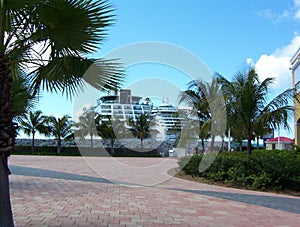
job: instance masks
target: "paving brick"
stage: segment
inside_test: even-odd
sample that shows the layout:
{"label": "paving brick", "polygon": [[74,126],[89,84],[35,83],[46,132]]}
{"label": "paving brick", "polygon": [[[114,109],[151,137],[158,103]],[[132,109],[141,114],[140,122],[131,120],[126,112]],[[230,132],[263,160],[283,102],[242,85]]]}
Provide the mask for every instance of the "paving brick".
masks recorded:
{"label": "paving brick", "polygon": [[187,226],[264,226],[293,227],[299,226],[300,220],[300,198],[297,197],[227,188],[187,181],[171,177],[166,173],[170,169],[177,166],[177,159],[141,158],[115,158],[113,162],[110,158],[90,157],[62,157],[30,156],[12,156],[9,161],[13,173],[10,178],[12,207],[14,216],[15,226],[68,226]]}

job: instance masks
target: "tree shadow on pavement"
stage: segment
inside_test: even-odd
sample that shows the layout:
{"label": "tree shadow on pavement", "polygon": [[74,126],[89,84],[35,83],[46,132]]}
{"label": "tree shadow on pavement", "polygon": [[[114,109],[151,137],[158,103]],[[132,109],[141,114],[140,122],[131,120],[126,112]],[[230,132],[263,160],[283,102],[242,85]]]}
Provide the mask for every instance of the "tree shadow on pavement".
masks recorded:
{"label": "tree shadow on pavement", "polygon": [[11,164],[10,169],[13,175],[18,175],[36,177],[41,177],[58,179],[71,180],[83,181],[100,183],[113,184],[115,184],[114,183],[104,178],[87,176],[78,174],[67,173],[63,172],[42,169],[29,167],[25,167],[21,166],[12,165]]}

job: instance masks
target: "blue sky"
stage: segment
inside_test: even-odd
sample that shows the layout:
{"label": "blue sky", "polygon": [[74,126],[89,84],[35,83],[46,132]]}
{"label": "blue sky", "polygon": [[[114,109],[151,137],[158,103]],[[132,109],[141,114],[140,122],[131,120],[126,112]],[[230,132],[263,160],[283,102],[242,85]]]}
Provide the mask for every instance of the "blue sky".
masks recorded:
{"label": "blue sky", "polygon": [[[147,41],[163,42],[173,44],[189,51],[202,60],[212,72],[217,72],[229,79],[248,62],[255,65],[261,78],[272,77],[276,78],[271,95],[275,95],[291,86],[291,75],[289,71],[289,61],[300,45],[300,0],[285,0],[243,1],[233,0],[221,1],[213,0],[209,1],[199,0],[154,0],[150,1],[132,0],[111,0],[112,4],[116,7],[116,22],[108,31],[108,38],[100,47],[101,49],[92,57],[102,57],[113,50],[130,44]],[[127,79],[123,87],[132,87],[142,80],[153,78],[165,80],[172,83],[180,89],[185,89],[190,78],[177,70],[166,66],[151,64],[142,64],[126,68]],[[59,116],[66,114],[73,114],[74,99],[70,102],[60,95],[44,93],[37,108],[42,110],[44,114]],[[167,97],[174,102],[178,97]],[[286,134],[293,137],[291,133]]]}

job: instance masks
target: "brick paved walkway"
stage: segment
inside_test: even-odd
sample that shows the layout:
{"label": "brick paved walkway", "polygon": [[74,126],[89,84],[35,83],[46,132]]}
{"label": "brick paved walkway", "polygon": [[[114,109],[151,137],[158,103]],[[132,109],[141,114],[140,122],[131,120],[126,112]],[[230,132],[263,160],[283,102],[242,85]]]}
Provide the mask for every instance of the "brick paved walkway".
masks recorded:
{"label": "brick paved walkway", "polygon": [[12,156],[9,161],[12,172],[11,179],[11,196],[15,225],[20,226],[167,226],[285,226],[300,226],[300,198],[275,194],[233,189],[191,182],[172,177],[167,174],[168,170],[177,166],[177,159],[149,158],[132,158],[68,157],[22,156]]}

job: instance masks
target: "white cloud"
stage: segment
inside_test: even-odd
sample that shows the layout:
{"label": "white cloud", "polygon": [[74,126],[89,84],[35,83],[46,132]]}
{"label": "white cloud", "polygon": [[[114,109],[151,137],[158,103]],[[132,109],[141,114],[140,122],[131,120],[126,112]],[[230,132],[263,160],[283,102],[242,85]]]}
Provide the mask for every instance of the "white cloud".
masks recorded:
{"label": "white cloud", "polygon": [[279,48],[275,50],[273,55],[277,57],[286,56],[290,56],[291,59],[292,57],[295,53],[299,47],[300,45],[300,35],[295,35],[295,36],[288,45],[281,48]]}
{"label": "white cloud", "polygon": [[271,20],[275,23],[277,23],[285,19],[293,19],[300,22],[300,0],[294,0],[293,3],[293,5],[287,9],[282,10],[282,12],[277,13],[275,12],[271,9],[266,9],[260,10],[255,12],[255,14],[261,17],[264,17]]}
{"label": "white cloud", "polygon": [[256,69],[261,81],[267,78],[271,77],[275,78],[274,82],[273,84],[274,88],[279,88],[286,89],[291,87],[292,85],[291,74],[289,70],[290,62],[289,64],[290,57],[276,57],[272,55],[262,55],[259,59],[255,65]]}
{"label": "white cloud", "polygon": [[[276,49],[273,53],[269,55],[265,54],[261,56],[258,60],[255,65],[256,69],[261,81],[269,77],[274,77],[275,79],[273,86],[274,90],[272,96],[277,94],[287,89],[292,87],[292,77],[290,69],[289,71],[290,65],[290,60],[293,56],[300,46],[300,35],[295,34],[295,36],[288,45],[281,48]],[[282,128],[280,132],[281,136],[286,136],[292,138],[294,137],[293,126],[293,121],[291,117],[290,122],[291,131],[287,131]],[[300,4],[300,0],[299,1]]]}
{"label": "white cloud", "polygon": [[291,14],[288,10],[284,10],[280,13],[276,13],[274,12],[270,9],[266,9],[258,11],[257,10],[256,15],[257,15],[261,17],[264,17],[271,20],[275,23],[277,23],[281,21],[286,18],[290,17],[291,15]]}
{"label": "white cloud", "polygon": [[290,65],[290,60],[300,46],[300,36],[295,36],[291,42],[291,43],[284,47],[277,49],[270,55],[265,54],[261,56],[256,63],[255,66],[256,69],[261,81],[267,78],[271,77],[275,78],[274,82],[273,87],[277,90],[283,91],[284,90],[292,87],[292,78],[290,70],[289,71]]}
{"label": "white cloud", "polygon": [[295,19],[300,20],[300,9],[298,9],[295,14]]}
{"label": "white cloud", "polygon": [[294,19],[298,20],[299,22],[300,20],[300,0],[295,0],[293,1],[294,3],[295,12],[294,15]]}
{"label": "white cloud", "polygon": [[247,64],[251,66],[255,65],[254,64],[254,62],[252,58],[247,58],[246,61]]}

